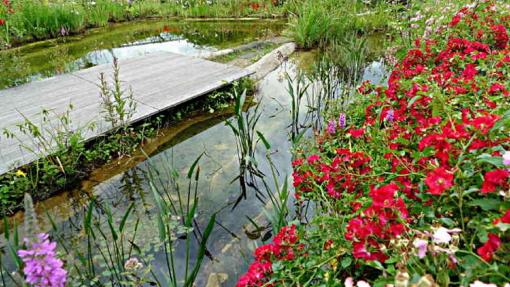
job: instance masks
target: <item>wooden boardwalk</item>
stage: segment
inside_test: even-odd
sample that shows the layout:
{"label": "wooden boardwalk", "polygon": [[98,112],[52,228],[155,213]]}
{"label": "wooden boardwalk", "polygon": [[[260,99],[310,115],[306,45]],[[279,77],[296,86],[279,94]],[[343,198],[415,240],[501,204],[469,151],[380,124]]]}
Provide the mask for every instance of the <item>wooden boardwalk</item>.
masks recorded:
{"label": "wooden boardwalk", "polygon": [[[101,106],[101,99],[98,86],[100,73],[104,72],[111,84],[112,65],[101,65],[84,70],[30,83],[17,87],[0,91],[0,175],[37,160],[39,152],[29,152],[27,148],[42,151],[35,142],[29,137],[20,132],[16,125],[24,121],[24,116],[39,126],[43,122],[41,110],[50,110],[49,116],[54,118],[68,110],[71,103],[74,107],[70,113],[73,129],[78,129],[93,123],[97,126],[94,130],[84,130],[85,139],[89,140],[108,131],[112,128],[104,121]],[[119,61],[120,75],[124,89],[132,88],[137,106],[132,122],[136,122],[215,90],[229,83],[251,74],[248,70],[191,57],[170,53],[160,53],[131,59]],[[19,139],[8,138],[3,133],[4,129],[14,132]]]}

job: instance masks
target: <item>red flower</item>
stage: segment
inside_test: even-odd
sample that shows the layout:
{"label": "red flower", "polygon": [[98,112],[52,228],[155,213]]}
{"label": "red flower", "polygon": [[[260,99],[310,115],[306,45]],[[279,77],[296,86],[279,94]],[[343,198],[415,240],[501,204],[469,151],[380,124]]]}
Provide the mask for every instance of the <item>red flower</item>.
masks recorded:
{"label": "red flower", "polygon": [[6,25],[5,24],[5,20],[0,18],[0,26]]}
{"label": "red flower", "polygon": [[508,170],[504,169],[498,169],[500,170],[496,170],[488,172],[484,175],[484,183],[483,181],[481,192],[483,193],[487,193],[494,192],[498,186],[501,186],[506,185],[508,178],[510,174]]}
{"label": "red flower", "polygon": [[488,235],[488,239],[486,243],[477,249],[478,256],[479,254],[481,258],[488,262],[492,260],[494,254],[500,246],[501,245],[501,241],[499,237],[496,235],[491,233]]}
{"label": "red flower", "polygon": [[309,164],[312,164],[320,160],[320,156],[316,154],[309,156],[307,160]]}
{"label": "red flower", "polygon": [[256,10],[255,11],[260,9],[260,4],[258,3],[250,3],[250,8],[251,6],[252,10]]}
{"label": "red flower", "polygon": [[347,132],[354,138],[359,138],[363,136],[365,131],[363,128],[359,128],[361,129],[351,129]]}
{"label": "red flower", "polygon": [[495,219],[493,222],[494,225],[501,223],[508,224],[510,224],[510,209],[508,209],[504,215],[500,218]]}
{"label": "red flower", "polygon": [[453,183],[454,176],[443,168],[444,167],[439,167],[434,170],[428,174],[425,180],[426,185],[429,187],[428,193],[435,195],[439,195],[448,189],[452,187]]}
{"label": "red flower", "polygon": [[494,38],[496,42],[496,47],[500,49],[505,49],[507,46],[509,39],[509,37],[506,29],[505,26],[501,25],[494,25],[490,27],[494,34]]}
{"label": "red flower", "polygon": [[500,218],[502,219],[500,219],[502,223],[509,224],[510,224],[510,209],[503,215],[504,216]]}
{"label": "red flower", "polygon": [[487,134],[494,125],[500,118],[500,116],[491,114],[486,115],[478,117],[469,122],[469,123],[483,134]]}
{"label": "red flower", "polygon": [[503,93],[503,95],[507,95],[510,93],[505,89],[507,88],[503,85],[499,83],[496,83],[492,84],[489,90],[489,94],[493,95],[499,93]]}

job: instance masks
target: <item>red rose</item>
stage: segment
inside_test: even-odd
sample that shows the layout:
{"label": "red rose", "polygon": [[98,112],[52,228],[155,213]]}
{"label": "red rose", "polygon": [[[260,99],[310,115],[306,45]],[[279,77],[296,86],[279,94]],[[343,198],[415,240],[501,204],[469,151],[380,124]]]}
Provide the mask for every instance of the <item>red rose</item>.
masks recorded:
{"label": "red rose", "polygon": [[496,170],[488,172],[484,175],[484,183],[483,181],[481,192],[483,193],[487,193],[494,192],[498,186],[501,186],[506,185],[508,178],[510,175],[509,171],[505,169],[498,169],[500,170]]}
{"label": "red rose", "polygon": [[359,129],[350,129],[348,133],[354,138],[359,138],[363,136],[365,131],[364,130],[363,128]]}
{"label": "red rose", "polygon": [[446,190],[452,187],[453,183],[454,176],[443,168],[444,167],[439,167],[434,170],[428,174],[425,180],[426,185],[429,187],[428,193],[435,195],[440,195]]}

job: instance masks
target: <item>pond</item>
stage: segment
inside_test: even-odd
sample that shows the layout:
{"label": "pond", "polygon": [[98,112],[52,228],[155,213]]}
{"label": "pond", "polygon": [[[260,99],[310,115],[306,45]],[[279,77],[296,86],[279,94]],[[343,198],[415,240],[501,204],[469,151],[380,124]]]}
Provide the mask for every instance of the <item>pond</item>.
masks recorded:
{"label": "pond", "polygon": [[164,51],[193,56],[230,47],[234,47],[251,41],[273,37],[279,35],[285,27],[285,22],[274,20],[258,20],[236,21],[151,20],[118,24],[113,24],[107,27],[90,30],[84,35],[74,36],[39,42],[0,52],[0,89],[10,87],[34,80],[50,77],[56,74],[74,71],[88,67],[112,62],[113,57],[124,59]]}
{"label": "pond", "polygon": [[[206,113],[193,116],[161,131],[161,136],[142,147],[149,158],[142,154],[121,159],[94,171],[89,179],[83,181],[79,189],[62,193],[35,205],[42,231],[51,232],[53,237],[78,249],[86,249],[86,237],[82,227],[91,194],[98,198],[94,215],[105,229],[109,227],[105,214],[111,213],[115,225],[122,221],[127,210],[132,210],[125,224],[125,230],[137,230],[130,242],[141,248],[141,256],[151,262],[153,271],[164,287],[169,284],[165,275],[166,257],[158,239],[159,233],[156,218],[158,206],[151,188],[150,174],[157,174],[156,189],[167,191],[173,201],[186,201],[192,196],[187,194],[189,181],[186,174],[197,158],[200,171],[197,190],[198,205],[196,215],[193,221],[195,240],[189,241],[189,247],[183,238],[178,239],[174,246],[176,272],[182,276],[188,248],[194,251],[199,249],[200,239],[211,216],[216,213],[216,223],[207,244],[206,258],[196,280],[196,286],[214,286],[214,278],[225,286],[234,286],[238,277],[247,270],[254,249],[262,243],[262,237],[270,237],[270,228],[255,229],[253,222],[263,227],[268,227],[267,211],[272,209],[268,198],[262,198],[255,188],[248,187],[245,198],[237,202],[243,192],[237,177],[239,173],[239,162],[234,134],[224,121],[232,119],[232,113],[227,111],[217,114]],[[236,45],[262,37],[269,37],[280,32],[282,28],[279,23],[264,24],[254,30],[258,22],[213,25],[206,22],[188,22],[173,25],[171,29],[181,29],[185,26],[192,27],[209,27],[203,32],[179,33],[175,30],[170,31],[171,36],[160,31],[170,24],[158,22],[144,22],[131,27],[139,30],[133,32],[122,24],[121,31],[110,28],[110,37],[100,37],[93,32],[75,41],[79,43],[94,42],[94,49],[81,48],[72,42],[35,44],[19,55],[24,61],[34,63],[30,66],[32,79],[53,75],[56,66],[42,61],[50,53],[68,46],[66,55],[72,55],[65,65],[66,69],[77,69],[110,61],[112,55],[119,57],[128,57],[156,51],[172,51],[190,55]],[[260,105],[260,118],[255,129],[262,133],[271,146],[270,151],[271,160],[278,171],[277,176],[281,185],[286,180],[291,185],[293,143],[290,139],[293,123],[287,77],[294,80],[314,64],[315,54],[308,52],[299,52],[261,80],[254,98]],[[270,165],[266,159],[267,151],[263,144],[259,142],[255,153],[258,169],[272,181]],[[376,82],[385,78],[384,67],[380,62],[373,62],[364,69],[363,78]],[[307,77],[309,95],[320,93],[322,86],[317,79]],[[303,121],[313,109],[309,109],[310,102],[302,100],[298,117]],[[308,124],[298,119],[298,126],[306,131],[304,136],[311,136],[312,132]],[[11,218],[11,222],[21,223],[24,214],[20,212]],[[99,280],[106,282],[111,274],[105,273]],[[74,253],[72,248],[66,259],[72,262]],[[191,263],[197,260],[196,254],[192,252]],[[100,257],[95,253],[95,262],[100,265]],[[107,240],[98,243],[102,246],[110,244]],[[252,105],[248,109],[252,114],[256,108]],[[266,192],[258,181],[262,194]]]}

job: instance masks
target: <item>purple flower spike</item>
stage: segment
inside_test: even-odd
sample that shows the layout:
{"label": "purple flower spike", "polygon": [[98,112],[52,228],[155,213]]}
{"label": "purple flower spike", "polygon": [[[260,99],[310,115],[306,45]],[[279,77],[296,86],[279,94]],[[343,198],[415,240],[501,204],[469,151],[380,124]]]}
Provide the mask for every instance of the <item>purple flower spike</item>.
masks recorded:
{"label": "purple flower spike", "polygon": [[340,113],[338,121],[339,125],[340,128],[343,129],[346,127],[346,117],[345,113]]}
{"label": "purple flower spike", "polygon": [[328,123],[327,128],[328,133],[330,134],[334,134],[336,131],[336,122],[334,120],[330,120]]}
{"label": "purple flower spike", "polygon": [[42,233],[37,235],[35,242],[31,242],[27,239],[25,239],[28,249],[26,250],[19,250],[18,254],[23,261],[25,266],[23,270],[26,282],[34,286],[45,287],[64,287],[67,279],[67,272],[63,267],[63,262],[56,257],[56,243],[49,240],[48,234]]}

